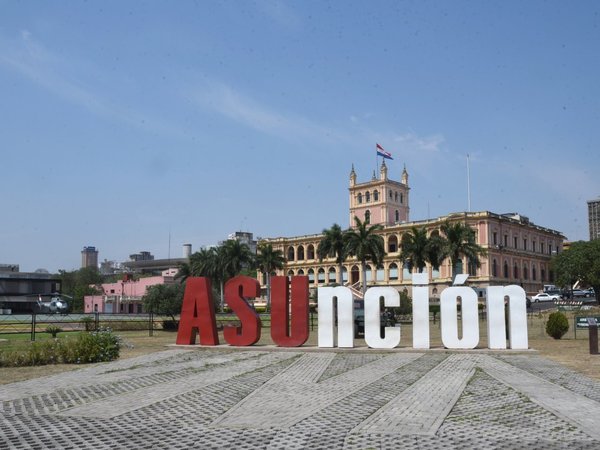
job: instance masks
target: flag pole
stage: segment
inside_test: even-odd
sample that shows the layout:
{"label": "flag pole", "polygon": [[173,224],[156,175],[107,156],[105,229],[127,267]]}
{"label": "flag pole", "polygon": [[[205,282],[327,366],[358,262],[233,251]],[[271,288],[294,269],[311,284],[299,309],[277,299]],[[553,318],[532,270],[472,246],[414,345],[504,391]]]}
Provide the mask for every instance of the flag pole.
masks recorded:
{"label": "flag pole", "polygon": [[471,201],[470,182],[470,157],[468,153],[467,156],[467,185],[468,205],[468,212],[471,212]]}

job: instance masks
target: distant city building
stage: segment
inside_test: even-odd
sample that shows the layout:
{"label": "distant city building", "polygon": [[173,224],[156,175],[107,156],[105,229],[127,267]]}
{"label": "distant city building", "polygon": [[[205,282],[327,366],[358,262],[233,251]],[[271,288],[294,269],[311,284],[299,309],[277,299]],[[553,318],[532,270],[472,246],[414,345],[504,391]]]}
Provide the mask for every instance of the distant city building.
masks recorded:
{"label": "distant city building", "polygon": [[[360,288],[363,284],[391,286],[401,291],[411,289],[412,273],[400,258],[402,236],[413,227],[425,227],[429,236],[440,233],[441,226],[447,221],[464,223],[475,231],[476,241],[488,253],[480,259],[480,268],[464,257],[458,262],[457,273],[470,273],[469,284],[482,293],[485,286],[516,284],[531,293],[542,290],[543,285],[554,280],[550,265],[551,257],[562,250],[564,236],[558,231],[535,225],[525,216],[516,213],[500,214],[487,211],[452,213],[435,219],[409,222],[409,196],[408,173],[404,167],[400,182],[388,179],[387,166],[381,165],[379,178],[373,177],[368,182],[358,183],[354,168],[350,171],[349,200],[349,227],[355,227],[354,217],[371,224],[381,224],[384,228],[378,232],[383,238],[386,255],[382,267],[367,265],[366,280],[362,279],[360,264],[354,257],[348,257],[342,267],[342,283],[351,287],[356,296],[360,296]],[[263,240],[282,252],[286,260],[283,270],[278,270],[277,275],[307,275],[312,292],[318,287],[337,283],[339,267],[334,258],[319,259],[316,253],[322,234],[314,234],[306,236],[270,238]],[[442,289],[452,284],[452,270],[451,263],[448,258],[439,268],[426,267],[430,277],[429,286],[431,298],[438,299]],[[263,274],[259,273],[259,279],[264,286]]]}
{"label": "distant city building", "polygon": [[[256,255],[257,247],[257,240],[254,239],[253,233],[249,232],[238,231],[228,235],[228,240],[235,240],[247,245],[252,253]],[[219,243],[222,244],[223,242]]]}
{"label": "distant city building", "polygon": [[88,246],[83,248],[81,252],[82,261],[81,264],[81,268],[93,267],[98,268],[98,250],[92,246]]}
{"label": "distant city building", "polygon": [[141,252],[134,254],[129,255],[131,261],[150,261],[155,259],[153,255],[150,252],[146,251],[141,251]]}
{"label": "distant city building", "polygon": [[110,275],[120,273],[124,272],[121,264],[115,261],[105,259],[105,260],[100,263],[100,273],[103,275]]}
{"label": "distant city building", "polygon": [[34,311],[38,300],[40,296],[46,296],[61,291],[61,281],[59,277],[45,272],[18,272],[18,264],[0,264],[0,314],[30,313]]}
{"label": "distant city building", "polygon": [[170,284],[175,283],[173,270],[165,270],[162,275],[142,278],[138,280],[134,280],[131,275],[124,275],[122,280],[114,283],[105,283],[101,285],[102,294],[98,295],[84,296],[84,312],[87,313],[97,312],[102,313],[114,313],[139,314],[145,312],[142,299],[149,287],[162,284]]}
{"label": "distant city building", "polygon": [[19,265],[17,264],[0,264],[0,272],[19,272]]}
{"label": "distant city building", "polygon": [[588,210],[589,230],[590,240],[599,239],[600,237],[600,198],[588,201]]}
{"label": "distant city building", "polygon": [[187,262],[192,251],[191,244],[183,244],[183,257],[179,258],[156,259],[150,252],[144,251],[130,255],[130,260],[122,263],[124,270],[136,273],[152,274],[157,276],[162,274],[162,272],[168,269],[177,269],[182,264]]}

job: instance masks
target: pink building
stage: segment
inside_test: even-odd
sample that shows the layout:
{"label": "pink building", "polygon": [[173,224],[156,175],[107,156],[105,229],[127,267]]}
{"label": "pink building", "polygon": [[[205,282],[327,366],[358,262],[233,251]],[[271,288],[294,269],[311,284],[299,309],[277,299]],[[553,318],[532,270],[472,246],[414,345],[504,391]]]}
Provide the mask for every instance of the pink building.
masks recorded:
{"label": "pink building", "polygon": [[163,275],[143,278],[136,280],[131,279],[131,277],[126,275],[122,281],[111,283],[105,283],[101,285],[103,295],[84,296],[84,313],[98,312],[103,313],[114,313],[137,314],[145,312],[143,308],[142,298],[150,286],[175,283],[174,279],[173,270],[165,271]]}

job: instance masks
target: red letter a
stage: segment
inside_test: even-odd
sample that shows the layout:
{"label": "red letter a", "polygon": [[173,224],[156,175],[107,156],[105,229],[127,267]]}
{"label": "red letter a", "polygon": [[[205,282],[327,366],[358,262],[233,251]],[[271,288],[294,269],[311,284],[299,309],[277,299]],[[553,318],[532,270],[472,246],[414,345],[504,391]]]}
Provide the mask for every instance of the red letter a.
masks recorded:
{"label": "red letter a", "polygon": [[196,340],[196,335],[199,330],[200,338],[200,345],[218,345],[219,343],[217,331],[214,304],[212,300],[212,292],[210,279],[202,277],[192,277],[187,279],[185,292],[182,306],[176,343],[179,345],[194,345]]}
{"label": "red letter a", "polygon": [[291,306],[291,331],[289,313],[290,309],[289,292],[289,282],[287,276],[274,276],[271,280],[272,287],[271,314],[271,336],[276,345],[283,347],[295,347],[300,346],[307,341],[309,334],[308,320],[309,316],[308,281],[308,276],[293,276],[291,284],[292,285]]}

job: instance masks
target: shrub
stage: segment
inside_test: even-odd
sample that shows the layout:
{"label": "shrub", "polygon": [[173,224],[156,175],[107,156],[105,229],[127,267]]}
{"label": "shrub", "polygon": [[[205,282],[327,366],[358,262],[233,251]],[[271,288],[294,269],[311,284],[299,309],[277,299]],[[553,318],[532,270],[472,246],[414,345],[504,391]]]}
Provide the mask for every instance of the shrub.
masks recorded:
{"label": "shrub", "polygon": [[51,334],[53,338],[56,338],[58,333],[59,333],[63,331],[63,329],[55,325],[50,325],[46,327],[45,332]]}
{"label": "shrub", "polygon": [[0,352],[0,366],[29,366],[64,363],[69,364],[90,363],[111,361],[119,357],[121,345],[120,338],[108,330],[101,330],[97,332],[83,333],[72,339],[55,339],[32,343],[26,350],[17,351]]}
{"label": "shrub", "polygon": [[546,324],[546,333],[555,339],[559,339],[568,331],[569,327],[568,320],[564,313],[558,311],[550,314],[550,315]]}

